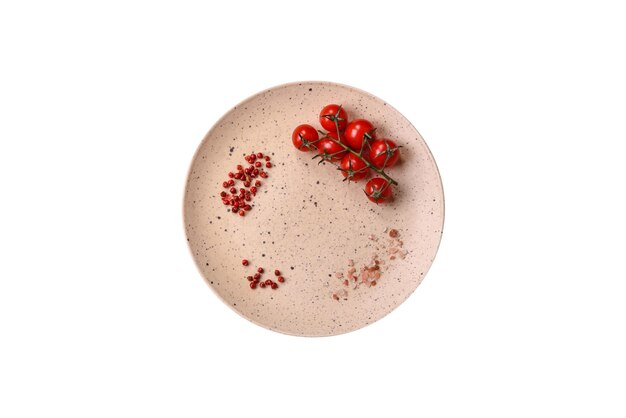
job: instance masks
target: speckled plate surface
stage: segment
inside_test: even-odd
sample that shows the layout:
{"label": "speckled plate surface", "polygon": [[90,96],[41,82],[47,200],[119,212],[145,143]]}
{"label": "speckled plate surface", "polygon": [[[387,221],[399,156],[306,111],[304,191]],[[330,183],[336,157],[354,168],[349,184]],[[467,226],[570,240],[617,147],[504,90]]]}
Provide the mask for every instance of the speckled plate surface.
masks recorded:
{"label": "speckled plate surface", "polygon": [[[356,330],[383,317],[403,302],[422,281],[436,254],[441,237],[444,218],[443,190],[436,164],[426,144],[414,126],[396,110],[382,100],[357,88],[326,82],[303,82],[278,86],[254,95],[227,112],[210,130],[199,147],[190,167],[184,199],[184,220],[188,243],[200,272],[215,293],[231,308],[254,323],[275,331],[302,336],[330,336]],[[400,183],[394,190],[394,202],[377,206],[368,200],[363,193],[364,181],[348,184],[334,167],[328,164],[318,166],[311,153],[298,152],[291,143],[291,133],[298,124],[307,123],[320,128],[317,118],[322,107],[330,103],[342,104],[351,118],[367,118],[377,127],[378,136],[394,139],[402,148],[400,162],[387,172]],[[221,200],[222,184],[238,164],[246,165],[243,155],[253,151],[270,155],[273,165],[253,201],[253,208],[243,217],[231,213]],[[374,286],[345,284],[349,260],[353,260],[358,273],[361,266],[370,263],[373,253],[379,256],[381,275]],[[251,289],[246,278],[261,265],[266,271],[262,279],[275,279],[273,272],[278,268],[287,280],[276,289],[264,288]],[[398,230],[402,248],[394,252],[399,243],[390,239],[386,228]],[[241,262],[243,258],[250,260],[250,266],[244,267]],[[406,250],[404,260],[398,255]]]}

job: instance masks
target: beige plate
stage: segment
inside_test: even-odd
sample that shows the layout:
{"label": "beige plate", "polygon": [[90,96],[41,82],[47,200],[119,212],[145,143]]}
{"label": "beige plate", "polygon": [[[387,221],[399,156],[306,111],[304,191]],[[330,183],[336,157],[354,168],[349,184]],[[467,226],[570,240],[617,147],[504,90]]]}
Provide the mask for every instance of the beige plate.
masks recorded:
{"label": "beige plate", "polygon": [[[184,220],[189,246],[200,272],[219,297],[242,316],[257,324],[272,330],[299,336],[330,336],[358,329],[383,317],[403,302],[421,282],[435,257],[441,237],[444,218],[444,203],[442,185],[434,159],[421,136],[406,118],[382,100],[363,91],[348,86],[325,82],[303,82],[278,86],[252,96],[225,114],[206,135],[195,155],[188,176],[184,201]],[[378,137],[393,138],[401,147],[401,161],[387,172],[399,182],[393,203],[377,205],[369,201],[363,193],[364,181],[348,184],[330,164],[318,165],[310,153],[300,152],[292,146],[291,133],[298,124],[307,123],[319,128],[318,115],[323,106],[330,103],[342,104],[351,118],[367,118],[377,127]],[[274,164],[253,201],[253,209],[243,217],[231,214],[221,201],[222,184],[238,164],[246,165],[243,155],[253,151],[269,154]],[[347,273],[349,259],[354,260],[356,269],[370,261],[372,253],[378,253],[382,261],[382,275],[375,286],[346,287],[334,272]],[[277,289],[264,288],[250,289],[246,276],[253,274],[258,265],[266,269],[263,279],[275,279],[274,270],[279,268],[287,280]],[[386,227],[398,229],[407,256],[390,260]],[[243,257],[250,260],[250,267],[241,266]],[[331,295],[338,292],[341,300],[335,300]]]}

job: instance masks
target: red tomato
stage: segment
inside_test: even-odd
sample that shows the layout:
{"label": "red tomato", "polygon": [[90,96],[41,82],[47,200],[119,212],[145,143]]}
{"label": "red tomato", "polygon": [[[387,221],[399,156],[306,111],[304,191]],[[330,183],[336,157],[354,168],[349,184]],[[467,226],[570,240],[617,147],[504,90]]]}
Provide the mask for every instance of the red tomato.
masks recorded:
{"label": "red tomato", "polygon": [[368,198],[372,201],[376,203],[381,203],[391,198],[392,194],[392,189],[390,183],[386,180],[382,178],[373,178],[367,182],[364,190]]}
{"label": "red tomato", "polygon": [[366,177],[369,171],[369,168],[363,160],[355,155],[351,153],[347,153],[341,160],[340,166],[342,173],[347,180],[352,181],[357,181]]}
{"label": "red tomato", "polygon": [[364,141],[372,140],[376,138],[375,129],[372,123],[364,119],[357,119],[350,122],[347,126],[344,135],[348,146],[357,151],[360,151],[363,146]]}
{"label": "red tomato", "polygon": [[348,123],[348,116],[346,111],[338,105],[334,104],[331,104],[324,107],[321,111],[319,117],[319,121],[322,127],[326,130],[330,132],[336,132],[335,119],[336,119],[339,127],[339,131],[342,132],[344,131]]}
{"label": "red tomato", "polygon": [[316,141],[318,141],[319,137],[318,133],[314,127],[310,125],[306,124],[301,125],[297,126],[292,135],[292,141],[294,146],[300,151],[307,152],[311,149],[316,149]]}
{"label": "red tomato", "polygon": [[346,143],[342,135],[338,138],[337,134],[333,132],[329,132],[326,136],[321,139],[317,144],[318,151],[320,154],[324,154],[325,157],[328,156],[328,159],[335,161],[341,160],[347,152],[344,147],[334,141],[338,141],[342,143]]}
{"label": "red tomato", "polygon": [[372,142],[370,146],[369,160],[378,168],[387,168],[393,166],[397,161],[400,155],[399,147],[397,146],[395,142],[389,139],[379,139]]}

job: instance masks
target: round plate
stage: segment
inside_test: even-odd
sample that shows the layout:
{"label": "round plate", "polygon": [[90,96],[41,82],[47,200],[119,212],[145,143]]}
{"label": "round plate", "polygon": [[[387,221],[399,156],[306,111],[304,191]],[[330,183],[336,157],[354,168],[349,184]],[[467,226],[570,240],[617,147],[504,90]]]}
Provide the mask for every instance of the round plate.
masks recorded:
{"label": "round plate", "polygon": [[[359,89],[328,82],[302,82],[278,86],[254,95],[227,112],[210,130],[198,148],[189,171],[184,199],[184,220],[188,243],[200,272],[215,293],[231,308],[254,323],[275,331],[302,336],[329,336],[355,330],[380,319],[402,303],[422,281],[436,254],[440,241],[444,218],[444,199],[442,185],[436,164],[425,142],[412,124],[396,110],[380,99]],[[312,152],[300,152],[292,145],[291,134],[296,125],[307,123],[321,129],[318,120],[319,111],[328,103],[341,104],[351,119],[366,118],[376,126],[378,137],[394,139],[401,147],[401,160],[387,172],[400,184],[394,188],[394,202],[377,205],[367,199],[363,191],[365,181],[347,183],[337,169],[328,163],[318,164]],[[231,213],[221,200],[222,184],[239,163],[247,167],[243,156],[254,151],[269,155],[273,164],[252,202],[253,208],[243,217]],[[276,290],[269,287],[252,289],[245,277],[253,274],[259,266],[266,270],[262,280],[275,280],[274,270],[279,269],[286,279]],[[375,268],[373,256],[377,256],[380,277],[372,284]],[[371,268],[363,284],[361,271],[365,265]],[[388,236],[392,228],[400,234],[395,240]],[[348,277],[353,262],[357,280]],[[244,258],[250,261],[248,268],[241,265]]]}

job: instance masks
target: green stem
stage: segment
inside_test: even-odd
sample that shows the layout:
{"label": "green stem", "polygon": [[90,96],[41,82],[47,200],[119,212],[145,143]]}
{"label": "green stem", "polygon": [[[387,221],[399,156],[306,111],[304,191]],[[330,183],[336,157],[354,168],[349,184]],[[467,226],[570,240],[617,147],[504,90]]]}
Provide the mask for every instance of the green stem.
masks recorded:
{"label": "green stem", "polygon": [[[391,184],[398,185],[397,181],[396,181],[385,173],[383,169],[378,168],[362,157],[362,153],[364,148],[364,146],[361,147],[361,151],[358,153],[356,152],[339,141],[327,135],[326,137],[330,139],[334,142],[340,145],[347,151],[351,153],[361,159],[368,167],[382,176]],[[340,138],[339,128],[337,118],[335,115],[334,122],[338,138]]]}

